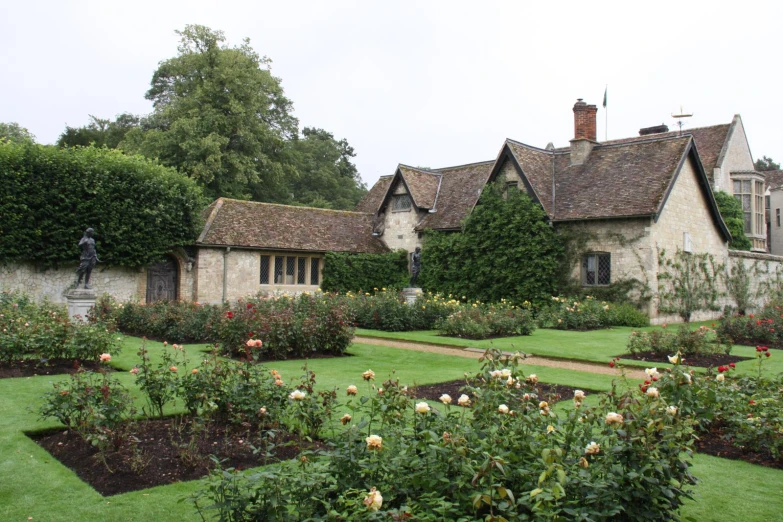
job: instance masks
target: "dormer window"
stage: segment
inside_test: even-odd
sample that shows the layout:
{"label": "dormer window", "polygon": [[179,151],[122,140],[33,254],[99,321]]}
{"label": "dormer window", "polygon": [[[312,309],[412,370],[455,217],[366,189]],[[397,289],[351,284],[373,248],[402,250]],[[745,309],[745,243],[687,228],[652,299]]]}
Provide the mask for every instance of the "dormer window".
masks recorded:
{"label": "dormer window", "polygon": [[392,211],[394,212],[409,211],[412,207],[412,203],[410,197],[406,194],[401,194],[397,195],[392,195]]}

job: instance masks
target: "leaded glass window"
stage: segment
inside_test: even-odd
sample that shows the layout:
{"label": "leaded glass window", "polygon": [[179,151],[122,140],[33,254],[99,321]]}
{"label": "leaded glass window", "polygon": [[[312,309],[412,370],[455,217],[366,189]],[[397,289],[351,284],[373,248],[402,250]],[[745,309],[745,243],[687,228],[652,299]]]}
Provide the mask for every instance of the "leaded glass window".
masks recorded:
{"label": "leaded glass window", "polygon": [[296,257],[286,257],[286,271],[285,284],[293,285],[295,283]]}
{"label": "leaded glass window", "polygon": [[260,260],[260,284],[269,284],[270,280],[270,255],[261,255]]}
{"label": "leaded glass window", "polygon": [[306,284],[306,265],[307,259],[303,257],[299,257],[297,260],[297,284]]}
{"label": "leaded glass window", "polygon": [[285,256],[275,256],[274,282],[276,284],[284,284],[284,279],[283,275],[284,273],[284,264]]}
{"label": "leaded glass window", "polygon": [[582,279],[583,285],[589,286],[602,285],[609,285],[611,281],[611,256],[607,253],[592,253],[584,255],[582,263]]}
{"label": "leaded glass window", "polygon": [[311,258],[311,262],[310,283],[312,285],[319,285],[319,276],[320,258]]}
{"label": "leaded glass window", "polygon": [[392,195],[392,211],[407,211],[411,209],[412,205],[410,197],[406,194],[402,194],[398,195]]}

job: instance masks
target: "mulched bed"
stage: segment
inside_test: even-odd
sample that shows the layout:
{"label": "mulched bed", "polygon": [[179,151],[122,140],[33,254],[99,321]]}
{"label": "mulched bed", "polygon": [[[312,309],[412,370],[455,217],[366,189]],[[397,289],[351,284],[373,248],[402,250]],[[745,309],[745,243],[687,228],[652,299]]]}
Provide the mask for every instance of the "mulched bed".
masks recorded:
{"label": "mulched bed", "polygon": [[[684,357],[686,365],[700,367],[715,367],[723,365],[727,365],[733,362],[735,363],[752,359],[751,358],[722,354],[706,354],[708,355],[688,356]],[[617,357],[630,360],[647,361],[653,363],[669,363],[668,357],[672,354],[644,353],[637,354],[623,354]]]}
{"label": "mulched bed", "polygon": [[[437,401],[444,394],[450,395],[455,402],[451,403],[456,405],[456,400],[462,393],[460,390],[466,385],[464,380],[456,380],[447,382],[428,385],[423,385],[417,386],[413,392],[415,398]],[[539,398],[553,404],[559,401],[573,398],[576,388],[568,386],[541,383],[537,383],[535,387]],[[582,390],[586,392],[598,393],[591,390]]]}
{"label": "mulched bed", "polygon": [[723,438],[722,427],[718,424],[710,427],[709,431],[705,432],[699,433],[695,445],[698,452],[718,457],[734,460],[740,460],[754,464],[772,468],[783,469],[783,459],[780,458],[776,459],[767,448],[762,448],[757,452],[733,445],[731,441]]}
{"label": "mulched bed", "polygon": [[18,361],[10,363],[0,363],[0,379],[9,378],[30,377],[44,375],[72,374],[76,372],[81,368],[88,370],[96,370],[101,366],[99,362],[93,361],[84,362],[82,363],[68,359],[53,359],[44,363],[39,360],[30,360]]}
{"label": "mulched bed", "polygon": [[[108,452],[106,460],[111,473],[97,455],[98,451],[74,432],[60,430],[43,434],[30,435],[36,442],[100,493],[105,496],[113,495],[181,481],[198,479],[207,475],[214,466],[211,456],[224,460],[223,467],[243,469],[294,458],[304,449],[318,449],[322,444],[308,442],[282,430],[260,432],[256,429],[240,429],[214,425],[199,436],[194,447],[189,447],[191,420],[187,417],[170,417],[136,422],[132,431],[137,440],[135,452],[131,444],[126,444],[117,452]],[[266,444],[274,434],[274,445],[269,458],[265,454]],[[257,455],[253,453],[252,445],[262,449]],[[132,463],[138,471],[133,470]]]}

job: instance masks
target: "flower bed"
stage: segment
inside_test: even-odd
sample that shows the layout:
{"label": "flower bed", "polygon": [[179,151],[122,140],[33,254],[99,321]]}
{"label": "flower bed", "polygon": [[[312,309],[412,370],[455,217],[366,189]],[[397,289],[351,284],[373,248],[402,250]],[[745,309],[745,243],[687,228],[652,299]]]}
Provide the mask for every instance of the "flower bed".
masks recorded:
{"label": "flower bed", "polygon": [[491,305],[476,303],[469,306],[464,306],[439,321],[436,325],[440,335],[473,339],[485,339],[493,337],[502,337],[522,335],[530,335],[535,329],[536,325],[531,313],[529,303],[522,307],[513,306],[504,301],[499,304]]}
{"label": "flower bed", "polygon": [[110,324],[71,322],[64,307],[44,302],[40,304],[34,302],[27,296],[21,293],[1,292],[0,297],[0,361],[9,376],[14,376],[18,372],[29,372],[50,373],[56,369],[67,370],[78,366],[84,361],[96,361],[102,353],[116,354],[119,350],[118,340]]}
{"label": "flower bed", "polygon": [[405,331],[433,329],[438,321],[448,315],[461,306],[459,301],[450,296],[446,298],[438,294],[427,293],[420,295],[412,306],[407,304],[398,290],[384,288],[380,289],[375,288],[372,293],[368,292],[360,293],[348,292],[340,297],[346,305],[357,327],[387,331]]}
{"label": "flower bed", "polygon": [[597,300],[590,296],[587,296],[583,299],[564,297],[552,297],[552,302],[540,311],[538,318],[540,327],[568,330],[587,330],[620,326],[642,327],[649,325],[649,317],[629,303],[616,304]]}
{"label": "flower bed", "polygon": [[633,332],[628,336],[627,347],[630,356],[622,356],[627,358],[655,362],[667,362],[669,356],[679,352],[681,356],[687,359],[689,365],[696,366],[715,366],[732,362],[738,362],[746,358],[730,356],[732,345],[719,337],[716,330],[703,326],[692,330],[688,325],[682,325],[675,330],[663,325],[663,329],[658,329],[647,332]]}
{"label": "flower bed", "polygon": [[[515,520],[527,519],[592,520],[673,520],[694,480],[689,474],[687,453],[692,446],[692,419],[673,410],[664,395],[615,390],[594,407],[586,406],[583,393],[575,392],[573,407],[558,415],[547,402],[534,395],[534,379],[521,373],[517,357],[501,358],[499,352],[486,355],[482,371],[467,383],[466,393],[458,397],[442,396],[439,408],[411,398],[397,380],[389,380],[376,387],[372,370],[364,373],[368,393],[360,398],[357,385],[348,386],[341,430],[331,439],[332,445],[316,459],[309,453],[253,475],[216,471],[194,500],[201,515],[226,520],[246,520],[249,512],[254,519],[275,520],[399,520],[413,518],[426,521],[470,519]],[[287,506],[297,506],[293,513]]]}
{"label": "flower bed", "polygon": [[721,319],[717,328],[718,333],[736,344],[751,345],[764,345],[776,348],[783,348],[783,305],[777,302],[770,302],[757,314],[726,316]]}

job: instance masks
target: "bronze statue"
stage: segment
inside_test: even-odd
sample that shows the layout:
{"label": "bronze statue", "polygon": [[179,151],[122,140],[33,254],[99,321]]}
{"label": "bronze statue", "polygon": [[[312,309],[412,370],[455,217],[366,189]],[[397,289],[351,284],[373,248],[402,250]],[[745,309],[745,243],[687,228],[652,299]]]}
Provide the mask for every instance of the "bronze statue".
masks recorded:
{"label": "bronze statue", "polygon": [[414,252],[411,256],[411,272],[410,287],[414,287],[421,270],[421,247],[416,247]]}
{"label": "bronze statue", "polygon": [[101,262],[98,258],[94,239],[93,238],[94,230],[88,227],[78,244],[81,250],[80,264],[76,271],[78,278],[76,284],[77,289],[84,275],[85,281],[84,289],[91,289],[89,282],[92,270],[95,266],[97,262]]}

